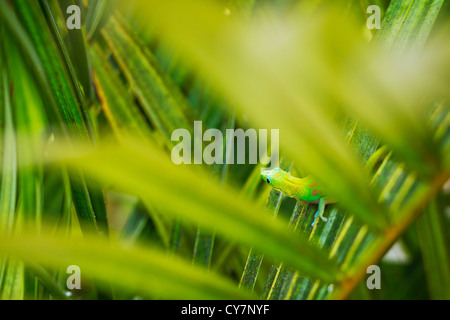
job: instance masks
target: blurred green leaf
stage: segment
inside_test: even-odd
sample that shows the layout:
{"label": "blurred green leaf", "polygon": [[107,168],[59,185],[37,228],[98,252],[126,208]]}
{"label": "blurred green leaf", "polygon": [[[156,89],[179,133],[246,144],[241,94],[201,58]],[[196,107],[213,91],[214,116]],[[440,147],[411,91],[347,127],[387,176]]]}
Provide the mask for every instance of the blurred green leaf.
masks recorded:
{"label": "blurred green leaf", "polygon": [[102,281],[103,285],[109,282],[116,284],[123,290],[127,291],[131,290],[146,297],[152,297],[174,299],[191,299],[195,300],[204,299],[252,299],[251,295],[243,291],[239,291],[230,281],[212,273],[208,273],[204,270],[193,266],[178,258],[169,256],[155,249],[134,247],[127,248],[116,245],[111,245],[99,239],[95,239],[70,241],[59,238],[42,237],[34,238],[23,234],[13,238],[1,236],[0,247],[0,254],[21,259],[35,261],[53,267],[67,267],[75,264],[79,266],[81,271]]}

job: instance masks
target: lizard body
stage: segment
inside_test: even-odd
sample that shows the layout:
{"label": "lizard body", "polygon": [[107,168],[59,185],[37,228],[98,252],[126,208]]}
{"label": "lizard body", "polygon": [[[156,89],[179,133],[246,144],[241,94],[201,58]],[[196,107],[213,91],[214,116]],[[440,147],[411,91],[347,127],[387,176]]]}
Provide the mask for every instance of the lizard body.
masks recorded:
{"label": "lizard body", "polygon": [[311,177],[299,178],[293,176],[279,168],[275,168],[275,169],[263,171],[260,176],[274,189],[281,192],[287,196],[295,199],[303,204],[313,203],[314,204],[318,204],[318,210],[315,215],[313,225],[314,226],[317,219],[319,216],[325,223],[328,219],[323,216],[326,204],[336,202],[330,199],[318,186],[318,185]]}

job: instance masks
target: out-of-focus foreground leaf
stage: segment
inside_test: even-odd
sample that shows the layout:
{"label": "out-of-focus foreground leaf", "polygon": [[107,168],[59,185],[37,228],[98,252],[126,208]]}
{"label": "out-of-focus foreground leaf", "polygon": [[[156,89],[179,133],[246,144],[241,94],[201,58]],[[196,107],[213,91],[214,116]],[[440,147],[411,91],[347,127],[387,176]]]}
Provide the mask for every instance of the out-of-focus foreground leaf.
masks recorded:
{"label": "out-of-focus foreground leaf", "polygon": [[124,290],[133,291],[146,297],[176,299],[233,299],[252,299],[251,295],[243,291],[239,291],[230,281],[211,273],[207,273],[202,269],[194,267],[180,259],[161,252],[155,249],[134,247],[127,248],[109,244],[100,239],[74,239],[70,241],[66,239],[46,237],[31,237],[26,234],[20,234],[13,237],[5,237],[1,235],[0,254],[28,261],[41,263],[50,267],[66,267],[76,263],[82,271],[102,281],[105,286],[109,283],[116,284]]}

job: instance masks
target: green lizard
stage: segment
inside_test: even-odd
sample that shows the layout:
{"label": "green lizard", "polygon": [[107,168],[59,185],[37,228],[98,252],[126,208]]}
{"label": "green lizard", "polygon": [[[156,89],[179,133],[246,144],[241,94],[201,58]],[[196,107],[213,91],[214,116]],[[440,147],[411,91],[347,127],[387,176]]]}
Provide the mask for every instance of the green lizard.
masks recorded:
{"label": "green lizard", "polygon": [[325,207],[327,204],[336,202],[329,198],[321,191],[317,187],[317,183],[314,182],[311,177],[306,177],[302,179],[293,176],[279,168],[275,168],[275,169],[263,171],[261,175],[264,180],[275,189],[292,198],[294,198],[305,205],[309,203],[318,204],[318,211],[316,212],[312,226],[314,226],[318,217],[322,218],[322,221],[327,222],[327,218],[323,216]]}

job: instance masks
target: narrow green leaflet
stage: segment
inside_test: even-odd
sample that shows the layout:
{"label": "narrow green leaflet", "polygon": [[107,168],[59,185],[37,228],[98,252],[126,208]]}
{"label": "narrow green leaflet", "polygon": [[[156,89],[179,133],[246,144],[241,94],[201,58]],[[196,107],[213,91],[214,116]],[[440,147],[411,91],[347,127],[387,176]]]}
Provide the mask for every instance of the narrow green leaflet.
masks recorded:
{"label": "narrow green leaflet", "polygon": [[95,39],[99,32],[102,28],[108,19],[111,12],[115,7],[115,0],[90,0],[89,7],[87,11],[86,23],[87,39],[91,40]]}
{"label": "narrow green leaflet", "polygon": [[[74,85],[78,86],[78,81],[82,91],[82,96],[87,103],[94,100],[94,91],[90,63],[88,59],[86,47],[86,42],[83,29],[74,29],[67,32],[65,40],[66,45],[71,64],[73,64],[73,68],[77,76],[74,80]],[[75,4],[73,0],[57,0],[59,6],[64,15],[64,22],[69,16],[66,11],[70,6]],[[63,30],[58,30],[58,33],[62,33]],[[50,9],[49,12],[51,14]]]}
{"label": "narrow green leaflet", "polygon": [[1,289],[1,293],[0,300],[22,300],[24,297],[24,276],[25,272],[24,263],[13,260],[8,260],[6,272]]}
{"label": "narrow green leaflet", "polygon": [[16,207],[17,183],[17,153],[16,140],[11,104],[11,95],[14,89],[9,84],[9,80],[6,74],[6,69],[3,69],[1,75],[2,95],[3,99],[2,104],[2,112],[4,115],[4,125],[2,159],[2,176],[0,194],[0,231],[3,233],[8,233],[12,232]]}
{"label": "narrow green leaflet", "polygon": [[[6,68],[2,69],[0,82],[2,94],[1,108],[0,111],[3,113],[4,125],[2,157],[1,161],[2,169],[0,191],[0,232],[4,234],[12,234],[16,210],[17,182],[17,156],[16,139],[15,135],[11,104],[12,87],[9,84],[9,80],[6,72]],[[12,288],[15,284],[14,279],[14,273],[18,270],[13,266],[9,267],[10,262],[2,258],[0,261],[0,288],[7,287],[9,292],[7,294],[8,296],[13,294],[14,289]],[[0,52],[1,57],[3,58],[3,52]]]}
{"label": "narrow green leaflet", "polygon": [[411,44],[418,48],[422,47],[427,39],[429,34],[443,4],[445,0],[425,0],[421,1],[415,0],[394,0],[389,6],[382,24],[384,26],[377,33],[376,40],[387,47],[393,47],[397,49],[404,49]]}
{"label": "narrow green leaflet", "polygon": [[445,224],[445,220],[444,211],[445,203],[442,196],[431,203],[426,211],[417,221],[417,228],[419,232],[419,236],[424,264],[428,284],[428,288],[431,299],[442,300],[446,300],[450,299],[450,294],[449,290],[450,284],[450,241]]}

